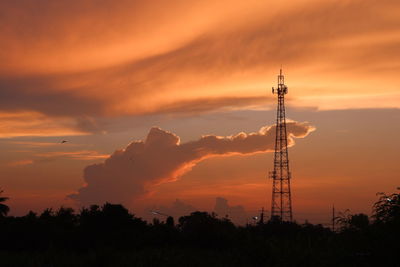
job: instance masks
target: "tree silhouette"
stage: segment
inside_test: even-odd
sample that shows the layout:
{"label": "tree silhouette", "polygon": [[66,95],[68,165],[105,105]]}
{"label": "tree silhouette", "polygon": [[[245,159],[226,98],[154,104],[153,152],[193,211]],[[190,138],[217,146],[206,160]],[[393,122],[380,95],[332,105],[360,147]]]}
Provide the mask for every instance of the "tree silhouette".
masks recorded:
{"label": "tree silhouette", "polygon": [[[5,217],[8,213],[10,209],[7,205],[3,204],[3,203],[9,199],[8,197],[0,197],[0,217]],[[2,189],[1,191],[0,189],[0,194],[3,193]]]}
{"label": "tree silhouette", "polygon": [[349,214],[350,210],[347,209],[343,212],[339,212],[338,216],[334,218],[336,222],[340,224],[343,231],[344,230],[350,230],[348,229],[355,230],[359,230],[367,228],[370,224],[369,218],[368,215],[362,213],[356,214]]}
{"label": "tree silhouette", "polygon": [[174,227],[175,226],[174,219],[172,216],[168,216],[166,220],[166,225],[171,226],[169,227]]}
{"label": "tree silhouette", "polygon": [[364,229],[368,227],[369,223],[369,218],[366,214],[360,213],[359,214],[355,214],[350,216],[348,222],[348,224],[350,228],[359,229]]}
{"label": "tree silhouette", "polygon": [[[388,195],[387,195],[383,193],[378,193],[378,195],[381,195],[379,199],[374,205],[374,215],[373,215],[376,220],[377,223],[400,223],[400,193],[395,193]],[[396,189],[400,190],[400,187]]]}
{"label": "tree silhouette", "polygon": [[[122,205],[107,203],[101,206],[93,205],[76,213],[71,208],[47,209],[38,214],[31,212],[22,217],[2,215],[0,222],[0,248],[1,266],[162,266],[197,266],[326,266],[398,266],[398,240],[400,240],[400,194],[382,194],[374,207],[374,221],[364,214],[352,214],[347,210],[335,219],[342,224],[340,231],[332,231],[324,226],[307,223],[302,225],[295,222],[284,222],[278,217],[263,224],[236,226],[227,218],[219,218],[213,213],[195,211],[189,215],[180,217],[175,224],[173,217],[168,217],[165,222],[156,220],[151,224],[137,217]],[[2,203],[8,199],[3,196]]]}
{"label": "tree silhouette", "polygon": [[217,218],[215,213],[201,212],[197,211],[192,213],[188,216],[184,216],[179,218],[179,224],[178,226],[182,232],[185,240],[190,243],[196,244],[202,246],[221,246],[229,244],[234,234],[235,228],[234,224],[227,218]]}

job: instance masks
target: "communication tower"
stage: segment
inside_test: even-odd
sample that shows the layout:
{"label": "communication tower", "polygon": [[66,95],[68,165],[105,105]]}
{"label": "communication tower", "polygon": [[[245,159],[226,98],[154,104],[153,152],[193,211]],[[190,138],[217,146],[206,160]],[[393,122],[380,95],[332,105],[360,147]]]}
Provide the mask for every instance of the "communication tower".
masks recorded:
{"label": "communication tower", "polygon": [[288,89],[284,82],[284,76],[282,73],[282,69],[280,69],[280,73],[278,76],[278,87],[276,88],[272,87],[272,93],[277,94],[278,102],[277,110],[276,129],[275,149],[274,156],[274,169],[270,173],[270,177],[273,181],[272,191],[271,216],[271,220],[289,221],[293,221],[291,198],[291,191],[290,184],[291,174],[289,170],[289,162],[288,155],[286,121],[285,113],[284,96],[288,93]]}

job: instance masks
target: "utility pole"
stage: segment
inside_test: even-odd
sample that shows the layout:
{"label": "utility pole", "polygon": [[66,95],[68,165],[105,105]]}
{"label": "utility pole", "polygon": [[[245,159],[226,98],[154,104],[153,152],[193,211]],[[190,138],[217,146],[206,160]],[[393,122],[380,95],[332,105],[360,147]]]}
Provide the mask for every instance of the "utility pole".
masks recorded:
{"label": "utility pole", "polygon": [[260,214],[260,218],[259,223],[260,225],[264,224],[264,208],[263,206],[260,212],[262,212]]}
{"label": "utility pole", "polygon": [[335,215],[335,208],[333,204],[332,211],[332,229],[333,233],[335,230],[335,218],[336,220]]}
{"label": "utility pole", "polygon": [[280,73],[278,76],[278,88],[272,88],[272,93],[277,95],[278,100],[276,124],[276,133],[274,159],[274,170],[270,172],[270,176],[273,180],[272,192],[271,215],[271,219],[283,221],[293,221],[291,198],[291,191],[290,184],[291,174],[289,170],[289,164],[287,143],[286,117],[285,113],[284,96],[288,93],[288,89],[284,82],[284,76],[282,73],[282,69],[280,69]]}

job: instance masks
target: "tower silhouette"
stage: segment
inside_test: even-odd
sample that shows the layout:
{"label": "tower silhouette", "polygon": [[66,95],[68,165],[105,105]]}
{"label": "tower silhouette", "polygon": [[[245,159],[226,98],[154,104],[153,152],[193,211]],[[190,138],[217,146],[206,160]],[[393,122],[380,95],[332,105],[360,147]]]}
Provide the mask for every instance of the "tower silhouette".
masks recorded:
{"label": "tower silhouette", "polygon": [[280,73],[278,76],[278,87],[276,88],[272,87],[272,93],[277,94],[278,100],[276,126],[276,133],[274,159],[274,169],[270,172],[270,176],[273,180],[272,192],[271,215],[271,220],[292,221],[293,217],[292,213],[291,194],[290,182],[291,176],[289,169],[289,164],[287,142],[286,120],[285,113],[284,96],[288,93],[288,89],[284,82],[284,77],[282,73],[282,69],[280,69]]}

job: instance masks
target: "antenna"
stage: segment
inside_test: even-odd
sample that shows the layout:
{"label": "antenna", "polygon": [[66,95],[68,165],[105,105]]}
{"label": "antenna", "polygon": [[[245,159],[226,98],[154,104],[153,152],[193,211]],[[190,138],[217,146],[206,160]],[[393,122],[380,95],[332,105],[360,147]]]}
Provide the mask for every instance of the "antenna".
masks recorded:
{"label": "antenna", "polygon": [[273,94],[277,93],[278,103],[277,109],[276,128],[275,148],[274,157],[274,169],[269,175],[273,180],[272,192],[271,215],[271,220],[289,221],[293,221],[291,198],[291,191],[290,184],[291,174],[289,170],[289,165],[287,141],[286,118],[285,113],[284,96],[289,92],[284,82],[284,76],[281,67],[278,77],[278,87],[273,89]]}

